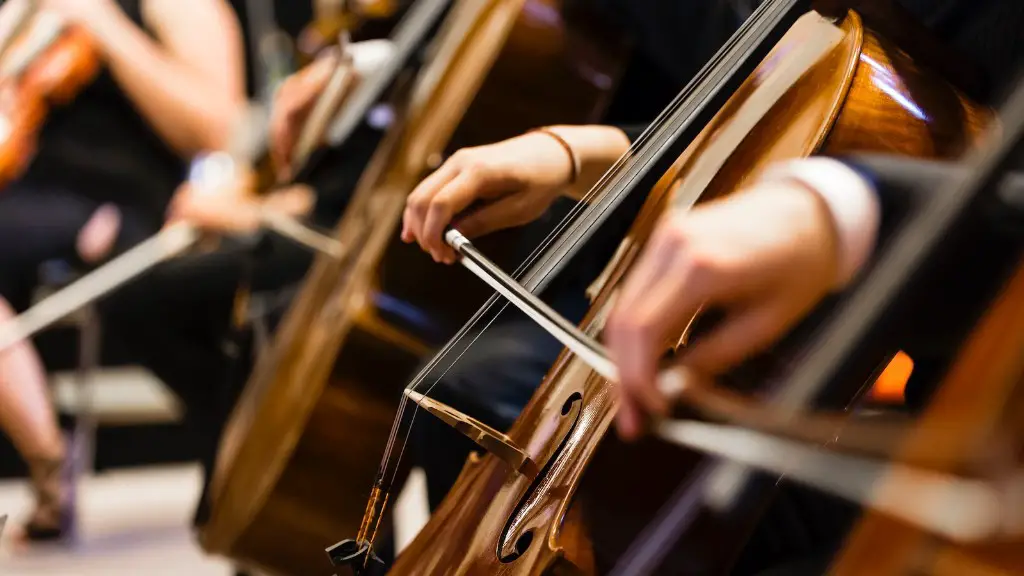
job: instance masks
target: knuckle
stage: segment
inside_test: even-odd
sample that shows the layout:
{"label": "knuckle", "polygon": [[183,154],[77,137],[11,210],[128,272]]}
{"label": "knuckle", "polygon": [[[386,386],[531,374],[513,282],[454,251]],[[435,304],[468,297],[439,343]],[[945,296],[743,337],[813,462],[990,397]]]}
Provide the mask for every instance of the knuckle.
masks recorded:
{"label": "knuckle", "polygon": [[448,163],[452,164],[458,167],[467,167],[472,164],[474,155],[471,148],[464,148],[458,150],[451,155],[448,161]]}
{"label": "knuckle", "polygon": [[677,223],[674,225],[666,227],[661,230],[663,241],[672,246],[679,248],[684,248],[692,244],[693,238],[689,227]]}
{"label": "knuckle", "polygon": [[414,193],[407,198],[406,205],[406,209],[414,215],[420,215],[425,211],[429,199],[423,195]]}
{"label": "knuckle", "polygon": [[712,250],[702,249],[692,249],[686,256],[686,261],[689,272],[697,281],[711,279],[719,276],[726,271],[727,264],[717,253]]}
{"label": "knuckle", "polygon": [[438,196],[433,199],[428,208],[428,213],[435,216],[445,216],[451,209],[451,202],[450,198]]}

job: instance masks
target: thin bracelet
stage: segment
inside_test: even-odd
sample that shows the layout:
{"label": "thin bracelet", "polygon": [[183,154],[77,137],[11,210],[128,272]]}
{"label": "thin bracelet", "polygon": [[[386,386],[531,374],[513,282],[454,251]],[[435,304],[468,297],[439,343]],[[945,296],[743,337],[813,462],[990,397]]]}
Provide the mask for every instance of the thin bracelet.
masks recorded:
{"label": "thin bracelet", "polygon": [[543,127],[530,130],[531,133],[535,132],[544,134],[552,138],[556,141],[564,148],[570,159],[571,163],[571,174],[568,184],[575,184],[581,172],[581,167],[579,159],[572,147],[564,138],[548,127]]}

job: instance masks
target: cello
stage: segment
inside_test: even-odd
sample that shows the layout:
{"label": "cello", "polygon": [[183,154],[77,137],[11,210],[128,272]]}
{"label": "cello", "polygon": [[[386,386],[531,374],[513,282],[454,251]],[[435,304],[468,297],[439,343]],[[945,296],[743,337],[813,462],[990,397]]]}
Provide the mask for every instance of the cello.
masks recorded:
{"label": "cello", "polygon": [[[454,149],[507,136],[554,122],[598,120],[625,63],[625,42],[594,19],[586,2],[543,0],[460,0],[453,4],[438,33],[428,61],[410,87],[397,93],[391,107],[397,118],[366,169],[334,234],[344,250],[341,258],[318,258],[277,331],[275,342],[257,364],[225,432],[211,488],[211,515],[200,536],[205,550],[278,574],[302,576],[330,569],[330,563],[305,542],[331,543],[336,534],[357,530],[363,507],[352,505],[373,481],[377,456],[384,448],[404,383],[421,358],[470,315],[487,294],[453,293],[448,286],[468,283],[464,270],[427,281],[430,259],[400,242],[397,228],[407,195],[425,174]],[[393,32],[396,52],[419,40],[410,30],[430,28],[421,21],[430,7],[447,3],[418,1]],[[512,243],[518,231],[494,239],[494,247]]]}
{"label": "cello", "polygon": [[[504,296],[527,303],[624,195],[638,188],[651,191],[620,253],[610,265],[590,313],[579,330],[592,340],[599,332],[615,290],[662,212],[671,204],[683,207],[736,190],[774,161],[824,152],[878,151],[931,158],[955,157],[971,144],[990,116],[934,71],[950,60],[935,56],[935,46],[894,9],[872,2],[813,4],[817,11],[804,14],[806,4],[783,0],[765,3],[590,195],[590,207],[543,252],[519,285],[480,257],[480,252],[455,233],[448,233],[465,266],[473,268]],[[392,574],[483,574],[600,573],[609,569],[624,547],[677,486],[703,484],[710,468],[706,458],[654,442],[626,449],[607,436],[617,405],[608,381],[613,370],[596,370],[584,361],[587,345],[562,354],[512,428],[505,435],[424,396],[431,382],[422,380],[432,366],[411,383],[406,394],[421,408],[462,430],[490,453],[469,458],[453,490],[392,568]],[[658,559],[636,573],[719,573],[727,570],[760,506],[736,506],[732,518],[704,506],[688,518],[683,548],[672,559]],[[408,432],[397,422],[359,533],[329,551],[356,573],[373,573],[372,549]],[[850,404],[878,364],[850,376],[841,403]],[[733,384],[745,392],[756,389],[757,379],[740,373]],[[547,315],[524,310],[536,319],[545,318],[555,331],[573,332]],[[675,462],[677,467],[660,466],[656,474],[642,474],[653,462]]]}
{"label": "cello", "polygon": [[[1024,266],[1017,248],[1005,281],[964,339],[957,356],[916,426],[896,441],[895,463],[917,460],[925,453],[937,460],[934,468],[965,489],[949,492],[951,498],[965,493],[968,498],[980,492],[985,497],[942,503],[978,520],[963,519],[961,523],[974,527],[968,538],[952,539],[924,526],[903,522],[870,509],[854,529],[830,571],[841,576],[872,571],[889,574],[1018,574],[1024,571],[1024,532],[1021,525],[1020,477],[1022,446],[1021,410],[1024,405],[1024,365],[1021,351],[1024,346]],[[851,318],[869,324],[912,291],[907,288],[928,262],[940,258],[955,231],[964,227],[965,215],[973,208],[988,203],[1017,215],[1019,199],[999,193],[998,181],[1020,147],[1024,130],[1024,85],[1019,85],[1001,109],[1002,130],[991,132],[988,145],[965,159],[965,175],[950,182],[946,191],[905,228],[903,235],[871,272],[856,300],[852,299],[830,327],[837,340],[817,351],[823,361],[842,358],[865,337],[866,330]],[[883,475],[872,489],[873,493],[900,492],[895,473]],[[802,375],[810,382],[822,376],[809,365],[805,373],[792,376],[795,384]],[[950,441],[935,443],[936,430],[948,429]],[[1016,229],[1003,232],[1016,240]]]}
{"label": "cello", "polygon": [[994,270],[994,281],[982,284],[983,305],[952,321],[955,332],[961,334],[953,360],[921,415],[897,429],[881,430],[861,429],[859,433],[882,432],[870,458],[779,444],[776,438],[758,438],[753,446],[772,457],[753,457],[721,448],[731,442],[725,434],[698,440],[681,432],[686,423],[668,424],[678,430],[664,436],[687,446],[788,475],[795,480],[849,499],[868,509],[829,568],[829,574],[1019,574],[1024,568],[1020,459],[1024,439],[1020,424],[1023,374],[1024,270],[1021,265],[1017,220],[1021,203],[1011,178],[1002,178],[1024,136],[1024,85],[1020,85],[1001,110],[999,127],[990,131],[984,145],[963,158],[962,169],[901,224],[860,283],[819,330],[820,337],[786,378],[775,407],[799,414],[810,408],[806,400],[822,393],[885,329],[886,320],[920,295],[920,289],[933,281],[935,268],[951,266],[961,274],[963,259],[975,257],[977,251],[968,251],[959,260],[955,254],[980,236],[1006,245]]}

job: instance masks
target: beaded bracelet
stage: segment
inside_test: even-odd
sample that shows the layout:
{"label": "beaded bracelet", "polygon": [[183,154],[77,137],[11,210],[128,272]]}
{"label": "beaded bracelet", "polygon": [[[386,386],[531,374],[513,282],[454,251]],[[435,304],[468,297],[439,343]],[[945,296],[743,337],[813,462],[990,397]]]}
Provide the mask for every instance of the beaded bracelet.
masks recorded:
{"label": "beaded bracelet", "polygon": [[564,138],[548,127],[542,127],[531,130],[530,132],[542,133],[550,137],[560,144],[564,148],[570,159],[571,163],[571,172],[569,184],[575,184],[580,174],[581,170],[580,160],[571,146]]}

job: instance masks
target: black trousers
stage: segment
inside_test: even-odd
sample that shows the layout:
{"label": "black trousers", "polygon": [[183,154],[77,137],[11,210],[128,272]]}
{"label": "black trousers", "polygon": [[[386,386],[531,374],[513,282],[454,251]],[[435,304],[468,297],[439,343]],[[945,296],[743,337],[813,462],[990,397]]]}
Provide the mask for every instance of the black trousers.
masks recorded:
{"label": "black trousers", "polygon": [[[0,294],[19,312],[29,305],[32,294],[38,283],[39,265],[50,260],[63,260],[75,266],[83,265],[76,251],[76,243],[79,232],[101,205],[86,197],[65,189],[32,187],[25,185],[13,185],[0,192]],[[115,252],[129,248],[157,231],[160,220],[151,218],[133,209],[121,207],[122,221],[120,232],[115,244]]]}
{"label": "black trousers", "polygon": [[[252,369],[251,331],[246,327],[235,327],[232,316],[236,294],[244,281],[252,292],[284,291],[300,281],[312,260],[308,252],[282,239],[270,237],[262,248],[254,253],[251,246],[222,241],[219,250],[186,256],[166,263],[114,295],[103,308],[107,329],[134,361],[146,367],[172,388],[186,408],[186,423],[204,469],[204,493],[196,517],[196,523],[203,523],[208,512],[205,491],[212,471],[223,430]],[[278,311],[265,321],[276,324]]]}
{"label": "black trousers", "polygon": [[[108,296],[99,304],[104,328],[104,350],[113,350],[117,359],[146,367],[170,387],[185,408],[185,422],[191,445],[195,448],[206,472],[211,471],[222,430],[251,368],[243,334],[230,354],[225,352],[232,334],[231,315],[236,291],[243,278],[250,279],[253,291],[275,290],[300,280],[313,257],[308,252],[283,239],[272,238],[255,254],[246,246],[226,239],[217,250],[183,256],[158,266]],[[83,266],[74,249],[78,233],[100,205],[73,191],[16,186],[0,194],[0,293],[18,311],[26,309],[38,281],[38,268],[43,262],[56,259]],[[149,218],[122,207],[122,224],[114,253],[124,251],[160,230],[160,218]],[[196,520],[205,516],[205,497]]]}

